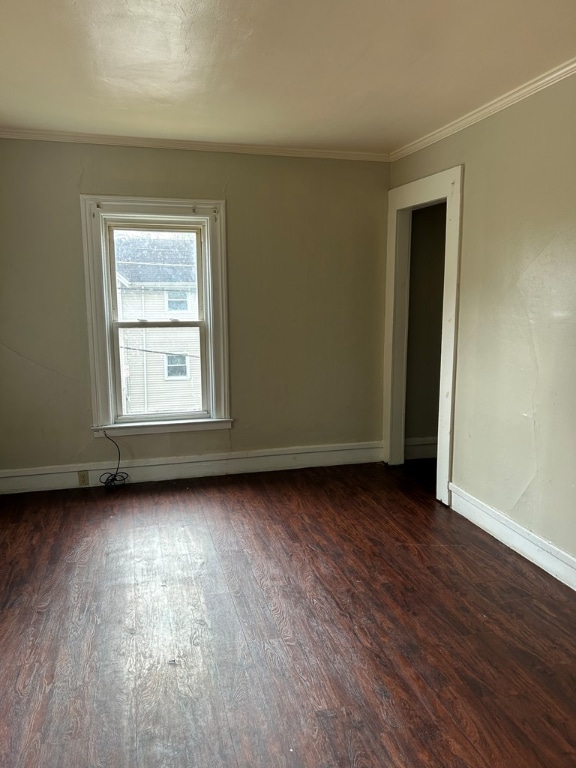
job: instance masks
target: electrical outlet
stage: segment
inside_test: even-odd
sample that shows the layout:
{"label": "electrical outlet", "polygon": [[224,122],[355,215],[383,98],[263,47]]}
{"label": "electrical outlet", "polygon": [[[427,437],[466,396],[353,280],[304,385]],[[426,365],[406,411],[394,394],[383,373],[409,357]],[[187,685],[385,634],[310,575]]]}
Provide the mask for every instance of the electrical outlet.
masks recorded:
{"label": "electrical outlet", "polygon": [[78,471],[78,484],[81,486],[88,486],[89,484],[89,473],[86,469],[82,471]]}

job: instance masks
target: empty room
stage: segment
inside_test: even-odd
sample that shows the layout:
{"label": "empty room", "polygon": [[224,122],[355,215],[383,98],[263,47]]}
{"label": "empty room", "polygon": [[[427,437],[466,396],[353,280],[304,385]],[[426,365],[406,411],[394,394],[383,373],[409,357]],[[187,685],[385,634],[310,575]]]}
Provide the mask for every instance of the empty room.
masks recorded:
{"label": "empty room", "polygon": [[574,768],[576,755],[576,6],[568,0],[534,3],[385,2],[208,3],[6,0],[0,35],[0,767],[28,768]]}

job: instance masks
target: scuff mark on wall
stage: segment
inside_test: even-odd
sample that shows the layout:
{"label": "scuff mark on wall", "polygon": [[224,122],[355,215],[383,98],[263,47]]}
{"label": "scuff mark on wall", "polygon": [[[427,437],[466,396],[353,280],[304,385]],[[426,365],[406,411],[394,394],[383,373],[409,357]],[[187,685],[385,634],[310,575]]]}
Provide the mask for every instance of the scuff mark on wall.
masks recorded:
{"label": "scuff mark on wall", "polygon": [[83,163],[80,163],[80,173],[78,181],[76,187],[78,192],[81,193],[82,191],[82,184],[85,171]]}
{"label": "scuff mark on wall", "polygon": [[226,199],[229,183],[231,178],[231,174],[228,174],[225,181],[223,191],[223,195],[224,199]]}
{"label": "scuff mark on wall", "polygon": [[515,503],[511,506],[511,510],[516,510],[525,496],[528,490],[536,478],[538,473],[538,435],[537,424],[538,420],[537,411],[537,394],[539,385],[540,371],[537,348],[535,337],[535,319],[529,308],[529,298],[523,290],[519,279],[516,288],[521,298],[521,306],[525,313],[529,332],[527,336],[529,343],[529,350],[532,364],[531,413],[525,412],[522,415],[531,420],[532,427],[533,453],[533,459],[534,463],[531,476],[527,481],[524,489],[519,495]]}
{"label": "scuff mark on wall", "polygon": [[66,379],[72,381],[83,383],[81,379],[71,376],[48,366],[33,359],[27,356],[5,343],[0,341],[0,347],[5,349],[34,366],[50,372],[58,376]]}
{"label": "scuff mark on wall", "polygon": [[[540,533],[551,486],[545,479],[549,474],[551,439],[557,449],[558,436],[550,430],[550,418],[553,413],[563,414],[555,401],[562,386],[560,376],[552,374],[556,344],[573,324],[574,290],[575,271],[567,232],[558,229],[546,243],[519,273],[515,288],[520,300],[519,305],[525,314],[528,346],[532,364],[531,386],[532,412],[523,414],[532,421],[535,468],[524,489],[508,512],[516,519],[520,519],[529,529]],[[568,410],[563,417],[568,419]]]}

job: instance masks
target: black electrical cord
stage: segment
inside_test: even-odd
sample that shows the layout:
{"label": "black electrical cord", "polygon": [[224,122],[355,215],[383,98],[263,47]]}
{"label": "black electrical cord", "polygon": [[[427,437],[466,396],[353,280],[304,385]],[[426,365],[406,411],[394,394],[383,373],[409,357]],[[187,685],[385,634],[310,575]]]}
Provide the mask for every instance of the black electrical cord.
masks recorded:
{"label": "black electrical cord", "polygon": [[116,470],[115,472],[105,472],[100,476],[99,480],[105,487],[109,488],[124,485],[129,478],[127,473],[119,471],[121,457],[119,445],[108,435],[104,429],[103,435],[115,445],[118,453],[118,460]]}

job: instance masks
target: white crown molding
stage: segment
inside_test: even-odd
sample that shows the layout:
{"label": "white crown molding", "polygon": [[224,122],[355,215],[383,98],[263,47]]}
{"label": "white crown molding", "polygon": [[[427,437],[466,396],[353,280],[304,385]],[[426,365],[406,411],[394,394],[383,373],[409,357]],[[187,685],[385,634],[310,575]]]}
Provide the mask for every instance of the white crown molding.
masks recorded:
{"label": "white crown molding", "polygon": [[454,485],[450,484],[452,495],[452,509],[493,536],[498,540],[571,588],[576,590],[576,558],[533,532],[525,528],[500,511],[488,505]]}
{"label": "white crown molding", "polygon": [[[122,460],[120,470],[129,472],[130,482],[142,482],[281,470],[309,467],[381,462],[383,457],[382,442],[359,443],[305,446],[204,455],[133,460]],[[98,462],[5,470],[0,470],[0,494],[75,488],[79,486],[77,472],[88,471],[89,486],[100,486],[99,478],[102,473],[113,471],[115,463],[114,459],[109,462]]]}
{"label": "white crown molding", "polygon": [[343,160],[374,162],[389,162],[388,153],[371,153],[355,151],[346,151],[281,147],[203,142],[185,140],[75,133],[71,132],[47,131],[0,127],[0,139],[10,139],[103,145],[192,151],[229,153],[287,157]]}
{"label": "white crown molding", "polygon": [[389,161],[393,162],[412,154],[489,117],[494,114],[505,109],[554,84],[575,74],[576,70],[576,58],[575,58],[549,71],[521,86],[507,93],[435,131],[419,139],[405,145],[391,152],[388,157]]}
{"label": "white crown molding", "polygon": [[369,152],[314,149],[192,141],[188,140],[108,135],[0,127],[0,139],[11,139],[133,147],[261,155],[270,156],[379,162],[394,162],[429,146],[491,116],[560,81],[576,74],[576,57],[444,126],[391,152]]}

